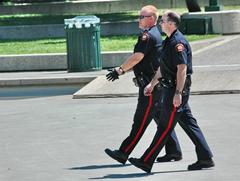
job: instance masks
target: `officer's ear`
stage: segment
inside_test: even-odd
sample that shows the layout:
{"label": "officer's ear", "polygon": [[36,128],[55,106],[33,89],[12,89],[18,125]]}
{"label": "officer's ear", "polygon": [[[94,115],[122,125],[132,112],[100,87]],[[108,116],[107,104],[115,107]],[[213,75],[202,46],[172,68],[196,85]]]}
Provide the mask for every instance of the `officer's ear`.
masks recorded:
{"label": "officer's ear", "polygon": [[172,21],[169,21],[169,23],[172,27],[172,25],[176,27],[176,23]]}
{"label": "officer's ear", "polygon": [[156,21],[156,18],[152,15],[152,16],[148,18],[152,19],[150,20],[154,22]]}

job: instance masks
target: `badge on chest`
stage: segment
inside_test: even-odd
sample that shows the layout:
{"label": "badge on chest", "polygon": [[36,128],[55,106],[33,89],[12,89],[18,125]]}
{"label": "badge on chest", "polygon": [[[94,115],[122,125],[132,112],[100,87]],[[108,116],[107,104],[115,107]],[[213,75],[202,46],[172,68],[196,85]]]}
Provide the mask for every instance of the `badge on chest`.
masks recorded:
{"label": "badge on chest", "polygon": [[143,40],[141,41],[147,41],[149,38],[149,34],[146,32],[144,32],[141,39]]}

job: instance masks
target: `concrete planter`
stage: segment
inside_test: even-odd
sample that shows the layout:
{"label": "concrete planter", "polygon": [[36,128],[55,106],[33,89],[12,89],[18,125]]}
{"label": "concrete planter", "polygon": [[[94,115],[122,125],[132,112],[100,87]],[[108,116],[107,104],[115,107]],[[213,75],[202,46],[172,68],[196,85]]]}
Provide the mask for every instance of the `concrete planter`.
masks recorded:
{"label": "concrete planter", "polygon": [[[13,55],[4,55],[0,56],[0,72],[17,71],[27,71],[48,70],[67,70],[67,57],[65,53],[60,53],[62,54],[41,54]],[[132,54],[132,52],[126,51],[121,51],[119,52],[106,52],[102,53],[102,58],[103,62],[102,63],[103,68],[106,68],[118,66],[122,64],[126,59],[128,57]]]}
{"label": "concrete planter", "polygon": [[[56,38],[65,37],[65,34],[64,25],[58,24],[54,24],[56,25],[33,25],[13,26],[4,26],[0,27],[0,38],[3,39],[28,39],[49,38]],[[128,35],[137,34],[139,33],[138,22],[135,21],[131,22],[127,22],[123,21],[125,22],[115,22],[111,23],[109,22],[101,23],[101,36],[118,35]]]}
{"label": "concrete planter", "polygon": [[204,16],[211,17],[212,19],[212,23],[213,31],[214,33],[225,34],[231,34],[240,33],[240,10],[230,10],[228,11],[218,11],[208,12],[190,13],[183,15],[186,16],[195,16],[199,17],[200,16]]}

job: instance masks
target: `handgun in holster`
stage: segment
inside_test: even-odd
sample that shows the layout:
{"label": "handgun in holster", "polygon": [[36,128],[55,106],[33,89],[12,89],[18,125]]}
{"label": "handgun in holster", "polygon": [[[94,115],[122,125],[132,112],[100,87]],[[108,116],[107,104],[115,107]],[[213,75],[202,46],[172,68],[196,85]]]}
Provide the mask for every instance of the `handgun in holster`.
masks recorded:
{"label": "handgun in holster", "polygon": [[146,76],[140,75],[135,77],[134,76],[133,81],[136,87],[144,87],[148,85],[150,81],[149,80]]}
{"label": "handgun in holster", "polygon": [[185,82],[184,88],[183,89],[183,93],[182,91],[183,95],[186,95],[190,93],[190,89],[192,81],[191,83],[191,76],[189,75],[187,75]]}

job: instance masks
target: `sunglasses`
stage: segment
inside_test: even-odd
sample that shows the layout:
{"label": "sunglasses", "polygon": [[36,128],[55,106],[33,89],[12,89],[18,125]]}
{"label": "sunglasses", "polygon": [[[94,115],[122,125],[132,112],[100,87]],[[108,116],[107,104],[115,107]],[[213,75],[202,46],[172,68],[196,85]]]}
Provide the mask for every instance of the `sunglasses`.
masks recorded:
{"label": "sunglasses", "polygon": [[147,16],[141,15],[139,17],[140,20],[145,18],[146,17],[151,17],[152,15]]}

